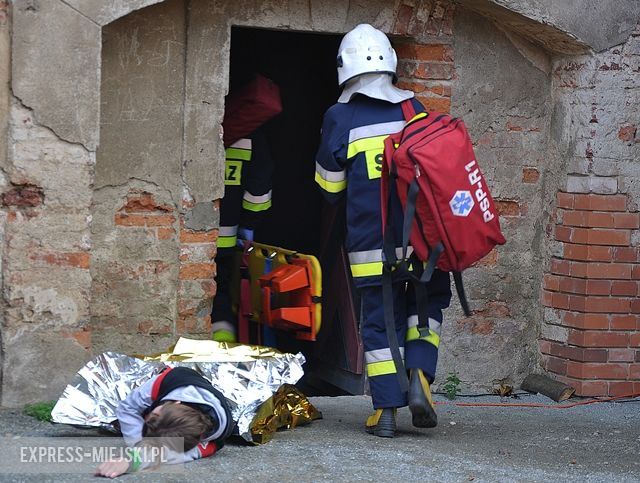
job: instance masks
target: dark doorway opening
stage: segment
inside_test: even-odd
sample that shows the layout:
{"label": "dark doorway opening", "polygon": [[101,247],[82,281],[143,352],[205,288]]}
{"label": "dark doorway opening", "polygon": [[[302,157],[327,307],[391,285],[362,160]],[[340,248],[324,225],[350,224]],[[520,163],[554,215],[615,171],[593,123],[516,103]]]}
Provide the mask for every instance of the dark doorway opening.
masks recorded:
{"label": "dark doorway opening", "polygon": [[360,347],[350,288],[350,278],[345,275],[346,259],[338,249],[331,250],[330,261],[321,259],[324,253],[326,259],[328,239],[336,238],[332,228],[332,209],[326,205],[314,180],[315,168],[315,155],[319,145],[322,120],[326,110],[336,102],[339,94],[336,69],[336,56],[342,36],[238,27],[231,29],[230,74],[230,90],[245,83],[258,73],[273,80],[280,88],[283,111],[264,126],[275,165],[273,180],[272,207],[266,220],[256,231],[254,239],[258,242],[316,256],[321,262],[323,271],[322,326],[316,342],[301,342],[285,332],[277,331],[277,349],[290,352],[303,352],[307,360],[302,386],[307,394],[324,394],[361,393],[363,384]]}
{"label": "dark doorway opening", "polygon": [[273,204],[268,220],[255,235],[264,243],[318,256],[320,235],[319,215],[322,202],[321,195],[314,182],[315,154],[318,145],[323,114],[337,99],[338,90],[335,60],[340,38],[336,36],[233,27],[231,35],[230,77],[230,89],[249,80],[256,73],[260,73],[275,82],[280,88],[283,112],[269,122],[266,127],[271,153],[275,162],[275,172],[273,178]]}

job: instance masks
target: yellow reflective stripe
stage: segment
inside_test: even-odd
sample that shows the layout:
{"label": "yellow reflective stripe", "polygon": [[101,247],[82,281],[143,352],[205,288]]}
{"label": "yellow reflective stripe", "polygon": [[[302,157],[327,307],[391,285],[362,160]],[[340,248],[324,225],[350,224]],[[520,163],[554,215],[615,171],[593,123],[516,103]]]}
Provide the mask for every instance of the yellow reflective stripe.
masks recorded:
{"label": "yellow reflective stripe", "polygon": [[260,195],[252,195],[249,191],[245,191],[243,195],[242,207],[247,210],[254,212],[259,212],[267,210],[272,206],[271,198],[272,194],[271,189],[267,193]]}
{"label": "yellow reflective stripe", "polygon": [[[428,326],[430,330],[434,332],[439,336],[441,332],[441,322],[440,322],[430,317],[428,319]],[[409,328],[413,327],[417,327],[419,323],[418,316],[416,315],[412,315],[407,318]]]}
{"label": "yellow reflective stripe", "polygon": [[409,327],[407,331],[406,338],[406,342],[417,340],[422,340],[431,344],[438,348],[440,343],[440,336],[435,332],[429,329],[429,335],[425,337],[421,337],[417,327]]}
{"label": "yellow reflective stripe", "polygon": [[369,262],[371,263],[353,264],[350,265],[353,277],[362,277],[371,276],[382,275],[383,266],[382,262]]}
{"label": "yellow reflective stripe", "polygon": [[422,112],[417,114],[406,124],[409,124],[413,122],[428,116],[428,113],[426,112]]}
{"label": "yellow reflective stripe", "polygon": [[235,247],[237,242],[237,237],[235,236],[220,236],[218,237],[217,246],[220,248],[226,248]]}
{"label": "yellow reflective stripe", "polygon": [[384,150],[384,141],[388,136],[388,134],[366,138],[359,139],[348,144],[347,158],[351,158],[359,153],[364,152],[371,150]]}
{"label": "yellow reflective stripe", "polygon": [[226,159],[240,160],[249,161],[251,158],[251,150],[246,149],[230,147],[226,149]]}
{"label": "yellow reflective stripe", "polygon": [[[381,275],[383,270],[382,255],[382,249],[374,249],[365,251],[349,252],[348,254],[352,275],[355,277],[360,277]],[[398,260],[400,260],[402,256],[402,246],[395,249]],[[410,245],[407,249],[407,257],[413,252],[413,249]]]}
{"label": "yellow reflective stripe", "polygon": [[342,181],[330,181],[322,178],[317,171],[315,174],[315,181],[321,188],[330,193],[338,193],[346,189],[347,183],[346,179]]}
{"label": "yellow reflective stripe", "polygon": [[237,235],[238,225],[232,226],[221,226],[219,229],[219,233],[217,243],[218,248],[230,248],[236,246],[237,239]]}
{"label": "yellow reflective stripe", "polygon": [[257,212],[268,210],[272,205],[272,201],[270,200],[260,203],[254,203],[247,200],[243,199],[242,203],[242,207],[248,211]]}
{"label": "yellow reflective stripe", "polygon": [[367,364],[367,374],[369,377],[382,376],[382,375],[395,374],[396,370],[394,362],[392,361],[384,361]]}

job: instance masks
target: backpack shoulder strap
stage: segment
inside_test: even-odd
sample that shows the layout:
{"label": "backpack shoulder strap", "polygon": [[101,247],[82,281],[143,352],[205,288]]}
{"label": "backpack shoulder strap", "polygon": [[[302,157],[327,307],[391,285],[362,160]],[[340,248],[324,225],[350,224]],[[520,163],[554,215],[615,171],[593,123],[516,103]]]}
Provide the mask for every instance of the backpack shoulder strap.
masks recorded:
{"label": "backpack shoulder strap", "polygon": [[412,98],[402,101],[401,106],[405,120],[408,121],[415,117],[416,113],[415,109],[412,102]]}

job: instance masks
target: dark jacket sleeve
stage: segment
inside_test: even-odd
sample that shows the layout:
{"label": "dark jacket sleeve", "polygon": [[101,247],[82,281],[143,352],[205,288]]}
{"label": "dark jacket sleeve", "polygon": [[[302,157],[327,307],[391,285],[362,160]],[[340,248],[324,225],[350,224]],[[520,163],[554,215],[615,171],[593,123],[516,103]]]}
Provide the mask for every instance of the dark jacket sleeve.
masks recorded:
{"label": "dark jacket sleeve", "polygon": [[321,188],[323,194],[328,201],[332,203],[336,202],[344,196],[347,186],[346,163],[348,140],[348,132],[340,128],[339,121],[339,116],[331,109],[326,112],[323,122],[320,145],[316,157],[316,165],[315,180]]}
{"label": "dark jacket sleeve", "polygon": [[252,152],[250,161],[246,162],[243,168],[243,194],[241,219],[240,224],[245,227],[255,229],[264,219],[266,214],[272,205],[272,180],[274,169],[274,164],[266,135],[263,130],[258,130],[251,136],[252,144]]}

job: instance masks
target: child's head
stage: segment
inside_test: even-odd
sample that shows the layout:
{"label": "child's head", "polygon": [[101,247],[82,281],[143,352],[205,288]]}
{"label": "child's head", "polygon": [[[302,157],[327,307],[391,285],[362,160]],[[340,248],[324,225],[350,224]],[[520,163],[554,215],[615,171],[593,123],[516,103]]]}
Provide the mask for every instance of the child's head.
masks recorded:
{"label": "child's head", "polygon": [[179,437],[184,438],[184,452],[188,451],[197,445],[205,435],[209,433],[213,428],[213,423],[210,417],[197,409],[191,407],[178,401],[168,401],[156,407],[146,418],[143,428],[143,437],[150,438],[162,438]]}

